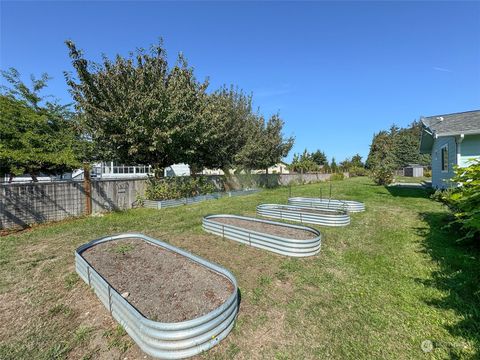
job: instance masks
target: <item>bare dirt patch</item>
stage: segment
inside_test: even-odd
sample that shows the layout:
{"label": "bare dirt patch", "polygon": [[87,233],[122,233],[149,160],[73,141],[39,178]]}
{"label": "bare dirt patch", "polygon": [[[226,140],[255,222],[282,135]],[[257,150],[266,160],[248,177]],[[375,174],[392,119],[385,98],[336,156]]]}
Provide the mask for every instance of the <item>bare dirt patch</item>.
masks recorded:
{"label": "bare dirt patch", "polygon": [[226,217],[212,218],[211,220],[219,223],[231,225],[255,231],[287,238],[297,239],[302,240],[311,239],[315,237],[313,233],[308,231],[295,228],[288,227],[283,225],[277,225],[250,220]]}
{"label": "bare dirt patch", "polygon": [[182,256],[141,240],[135,239],[124,239],[100,244],[88,249],[81,254],[120,294],[128,293],[127,300],[145,316],[150,319],[163,322],[177,322],[192,319],[203,315],[213,310],[225,302],[234,290],[233,284],[226,278]]}

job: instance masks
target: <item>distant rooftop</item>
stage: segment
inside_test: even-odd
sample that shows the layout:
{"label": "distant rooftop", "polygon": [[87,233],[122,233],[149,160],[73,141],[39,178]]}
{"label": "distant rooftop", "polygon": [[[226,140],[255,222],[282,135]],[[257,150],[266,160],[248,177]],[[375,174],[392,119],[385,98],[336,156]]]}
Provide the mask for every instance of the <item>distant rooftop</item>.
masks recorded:
{"label": "distant rooftop", "polygon": [[443,136],[465,134],[480,134],[480,109],[471,111],[448,114],[431,116],[422,118],[422,123],[433,133],[438,136]]}

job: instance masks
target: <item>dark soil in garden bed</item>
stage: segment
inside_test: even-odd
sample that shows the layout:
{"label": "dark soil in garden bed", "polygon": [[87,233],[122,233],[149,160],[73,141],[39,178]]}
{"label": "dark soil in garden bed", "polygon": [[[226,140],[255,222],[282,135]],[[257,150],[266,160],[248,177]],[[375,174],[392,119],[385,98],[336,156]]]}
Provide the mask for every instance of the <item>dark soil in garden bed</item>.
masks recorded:
{"label": "dark soil in garden bed", "polygon": [[250,230],[256,231],[285,238],[304,240],[314,238],[316,235],[311,232],[304,230],[289,227],[282,225],[277,225],[266,223],[250,220],[226,217],[222,217],[210,219],[213,221],[221,223],[235,226]]}
{"label": "dark soil in garden bed", "polygon": [[82,255],[92,266],[101,275],[121,294],[129,293],[125,299],[134,306],[146,317],[152,320],[163,322],[178,322],[195,318],[210,312],[225,302],[234,290],[233,284],[225,277],[180,255],[139,239],[123,239],[99,244],[84,251]]}

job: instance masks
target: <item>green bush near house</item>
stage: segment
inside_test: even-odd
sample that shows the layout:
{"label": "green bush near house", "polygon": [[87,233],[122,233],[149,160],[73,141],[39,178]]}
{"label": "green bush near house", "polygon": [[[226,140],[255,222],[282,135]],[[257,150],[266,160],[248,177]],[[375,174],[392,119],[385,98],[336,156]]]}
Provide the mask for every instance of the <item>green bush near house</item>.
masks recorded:
{"label": "green bush near house", "polygon": [[465,168],[456,167],[455,171],[455,175],[451,180],[459,185],[458,187],[441,192],[437,192],[434,197],[445,203],[452,211],[454,215],[454,220],[450,222],[449,226],[458,226],[464,232],[464,236],[460,240],[480,240],[480,158],[472,161],[471,165]]}

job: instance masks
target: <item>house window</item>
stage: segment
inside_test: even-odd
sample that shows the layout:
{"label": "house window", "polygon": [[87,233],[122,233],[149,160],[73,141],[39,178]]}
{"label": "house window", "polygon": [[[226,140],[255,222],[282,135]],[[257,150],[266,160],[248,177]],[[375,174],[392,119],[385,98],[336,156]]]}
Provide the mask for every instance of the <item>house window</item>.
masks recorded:
{"label": "house window", "polygon": [[448,172],[448,145],[445,145],[441,150],[441,161],[442,171],[447,172]]}

